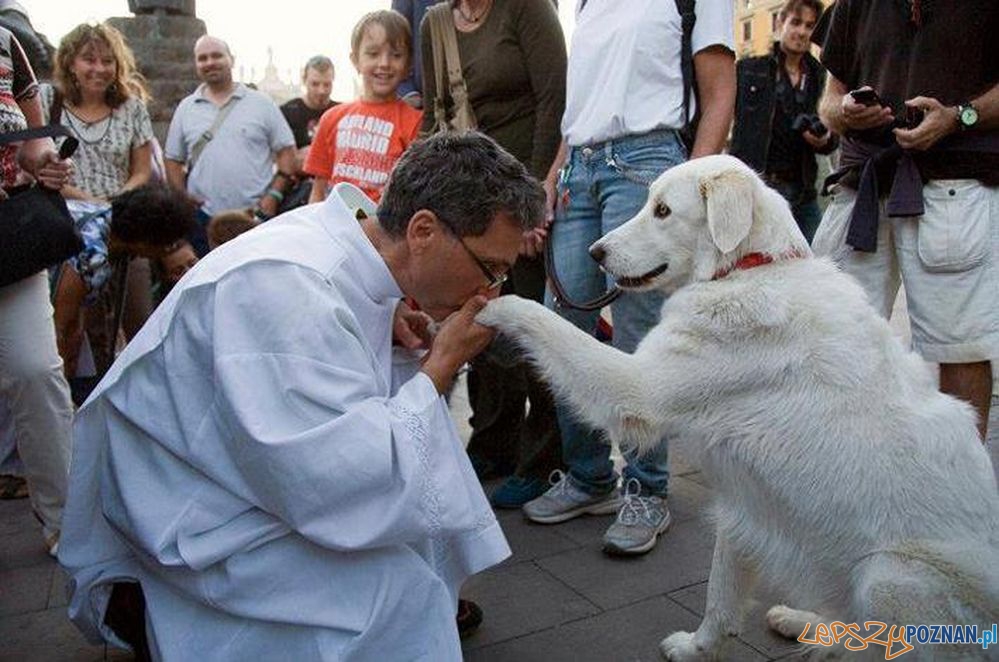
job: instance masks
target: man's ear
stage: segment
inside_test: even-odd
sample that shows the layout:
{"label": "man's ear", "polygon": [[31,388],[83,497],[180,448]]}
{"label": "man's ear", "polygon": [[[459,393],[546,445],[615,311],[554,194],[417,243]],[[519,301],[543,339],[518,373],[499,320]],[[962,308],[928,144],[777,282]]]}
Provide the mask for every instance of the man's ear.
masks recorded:
{"label": "man's ear", "polygon": [[701,178],[699,182],[700,191],[706,202],[707,223],[710,235],[715,245],[722,254],[727,254],[736,248],[749,234],[752,223],[754,203],[753,181],[748,174],[735,170],[727,170],[722,172]]}
{"label": "man's ear", "polygon": [[434,213],[428,210],[422,209],[415,212],[409,220],[406,230],[406,238],[411,251],[420,252],[438,238],[442,230],[441,226]]}

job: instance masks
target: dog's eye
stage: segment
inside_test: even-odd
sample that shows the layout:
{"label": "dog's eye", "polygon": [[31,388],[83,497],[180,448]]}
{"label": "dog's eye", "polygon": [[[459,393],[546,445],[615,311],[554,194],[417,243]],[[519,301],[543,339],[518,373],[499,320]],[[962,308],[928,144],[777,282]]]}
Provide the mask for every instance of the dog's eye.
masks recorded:
{"label": "dog's eye", "polygon": [[669,216],[671,212],[671,210],[665,203],[661,202],[657,202],[654,209],[654,216],[657,218],[663,219]]}

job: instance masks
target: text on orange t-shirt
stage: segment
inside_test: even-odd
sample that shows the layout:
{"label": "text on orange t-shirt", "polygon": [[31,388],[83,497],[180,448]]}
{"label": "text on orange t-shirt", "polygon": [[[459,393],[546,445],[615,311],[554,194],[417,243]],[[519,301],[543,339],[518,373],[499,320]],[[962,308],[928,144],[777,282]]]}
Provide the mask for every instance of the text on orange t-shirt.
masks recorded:
{"label": "text on orange t-shirt", "polygon": [[303,168],[305,172],[313,176],[326,178],[330,185],[343,181],[356,185],[377,202],[395,164],[407,147],[417,136],[422,118],[422,113],[400,100],[389,102],[375,103],[360,101],[338,105],[328,110],[323,115]]}

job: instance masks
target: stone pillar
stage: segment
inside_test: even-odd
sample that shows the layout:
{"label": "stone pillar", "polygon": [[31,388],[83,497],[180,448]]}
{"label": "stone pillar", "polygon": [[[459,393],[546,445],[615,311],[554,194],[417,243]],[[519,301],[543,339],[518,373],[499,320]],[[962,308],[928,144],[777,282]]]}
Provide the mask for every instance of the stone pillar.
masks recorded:
{"label": "stone pillar", "polygon": [[[159,0],[159,7],[152,11],[131,17],[116,17],[108,19],[109,23],[122,32],[135,55],[139,71],[145,76],[153,98],[149,106],[154,132],[160,142],[164,143],[172,114],[179,101],[194,90],[198,84],[194,66],[193,49],[195,41],[206,32],[204,22],[193,15],[194,0],[181,0],[177,4],[190,9],[191,13],[176,12],[163,8],[163,0]],[[129,0],[130,9],[142,11],[146,9],[135,6],[143,4],[143,0]]]}

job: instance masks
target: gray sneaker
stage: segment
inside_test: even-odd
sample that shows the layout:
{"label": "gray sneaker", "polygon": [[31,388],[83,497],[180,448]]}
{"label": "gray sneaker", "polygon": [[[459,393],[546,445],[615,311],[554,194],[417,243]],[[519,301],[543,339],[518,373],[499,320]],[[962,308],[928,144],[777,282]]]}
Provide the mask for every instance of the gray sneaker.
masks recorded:
{"label": "gray sneaker", "polygon": [[522,508],[523,512],[528,519],[537,523],[550,524],[563,522],[585,514],[604,515],[613,513],[621,506],[622,498],[616,489],[605,495],[590,495],[573,485],[568,476],[561,471],[555,470],[549,479],[552,485],[543,495],[526,503]]}
{"label": "gray sneaker", "polygon": [[616,520],[608,529],[604,536],[604,551],[611,554],[632,555],[643,554],[653,549],[657,541],[658,536],[666,531],[673,521],[664,497],[655,496],[644,496],[640,494],[641,486],[637,479],[631,478],[625,485],[624,501]]}

